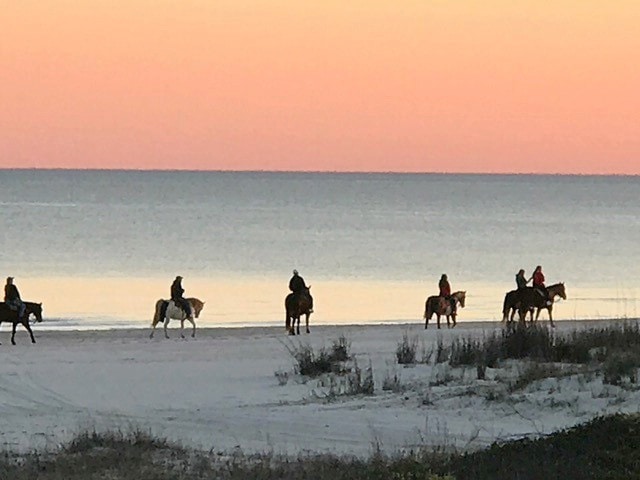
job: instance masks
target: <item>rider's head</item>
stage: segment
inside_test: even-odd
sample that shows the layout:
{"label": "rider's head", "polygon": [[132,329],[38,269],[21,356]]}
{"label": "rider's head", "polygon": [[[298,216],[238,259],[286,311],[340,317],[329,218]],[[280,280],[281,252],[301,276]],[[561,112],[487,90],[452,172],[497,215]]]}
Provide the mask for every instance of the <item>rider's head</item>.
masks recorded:
{"label": "rider's head", "polygon": [[542,267],[539,265],[538,265],[535,270],[536,271],[541,271]]}
{"label": "rider's head", "polygon": [[295,268],[293,271],[293,275],[298,275],[298,272]]}
{"label": "rider's head", "polygon": [[14,277],[7,277],[6,282],[8,284],[12,284],[14,279]]}
{"label": "rider's head", "polygon": [[524,275],[525,271],[524,269],[520,269],[518,273],[518,275]]}
{"label": "rider's head", "polygon": [[446,274],[442,274],[441,279],[442,280],[447,280],[447,276]]}
{"label": "rider's head", "polygon": [[183,279],[183,277],[178,275],[175,280],[178,280],[179,281]]}

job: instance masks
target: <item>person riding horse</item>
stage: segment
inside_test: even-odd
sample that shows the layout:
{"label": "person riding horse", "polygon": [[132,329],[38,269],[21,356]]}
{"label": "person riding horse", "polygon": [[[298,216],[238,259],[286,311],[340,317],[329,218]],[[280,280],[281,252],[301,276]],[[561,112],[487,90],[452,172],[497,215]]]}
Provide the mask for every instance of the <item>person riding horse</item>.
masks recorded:
{"label": "person riding horse", "polygon": [[446,274],[442,274],[441,278],[439,282],[439,296],[443,298],[450,303],[451,307],[451,311],[454,315],[456,312],[456,300],[451,295],[451,288]]}
{"label": "person riding horse", "polygon": [[518,273],[516,275],[515,279],[517,287],[517,290],[521,290],[525,288],[526,288],[528,283],[531,279],[526,279],[525,275],[525,271],[524,269],[520,269]]}
{"label": "person riding horse", "polygon": [[191,306],[187,300],[183,296],[184,290],[181,284],[182,278],[181,276],[177,276],[173,282],[171,286],[171,300],[173,300],[175,304],[179,306],[184,310],[187,317],[192,318]]}
{"label": "person riding horse", "polygon": [[309,313],[313,313],[313,299],[309,292],[303,277],[301,277],[296,269],[293,270],[293,275],[289,282],[289,288],[294,294],[298,295],[302,294],[306,294],[309,300],[310,304]]}
{"label": "person riding horse", "polygon": [[18,320],[22,319],[25,313],[26,307],[24,303],[21,299],[19,292],[15,284],[13,283],[14,277],[7,277],[6,281],[4,301],[8,305],[10,309],[18,312]]}
{"label": "person riding horse", "polygon": [[533,283],[533,287],[545,300],[547,305],[551,304],[549,297],[548,291],[545,285],[545,277],[542,271],[542,268],[539,264],[534,271],[532,277]]}

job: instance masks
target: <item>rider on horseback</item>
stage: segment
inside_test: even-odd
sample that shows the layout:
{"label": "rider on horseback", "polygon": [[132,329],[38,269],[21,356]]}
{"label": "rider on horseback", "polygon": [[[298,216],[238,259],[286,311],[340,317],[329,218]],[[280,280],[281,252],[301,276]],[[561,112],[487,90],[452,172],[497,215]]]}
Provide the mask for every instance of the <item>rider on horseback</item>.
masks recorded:
{"label": "rider on horseback", "polygon": [[443,298],[450,303],[452,315],[456,313],[456,300],[451,295],[451,288],[446,274],[442,274],[441,278],[439,282],[439,291],[440,291],[439,295]]}
{"label": "rider on horseback", "polygon": [[524,269],[520,269],[515,278],[517,286],[517,290],[521,290],[525,288],[531,279],[527,280],[525,276],[525,271]]}
{"label": "rider on horseback", "polygon": [[4,301],[8,305],[10,309],[18,312],[18,318],[19,320],[23,318],[26,309],[26,305],[22,301],[18,290],[16,286],[13,282],[14,278],[8,276],[6,280]]}
{"label": "rider on horseback", "polygon": [[313,299],[309,292],[305,282],[296,269],[294,269],[292,278],[290,280],[289,284],[289,288],[293,293],[297,295],[302,294],[307,294],[309,301],[309,313],[313,313]]}
{"label": "rider on horseback", "polygon": [[191,306],[187,300],[183,297],[184,291],[183,287],[181,286],[182,276],[177,276],[173,282],[171,286],[171,300],[173,300],[176,305],[181,307],[185,312],[187,318],[192,318]]}
{"label": "rider on horseback", "polygon": [[532,276],[533,282],[533,287],[545,300],[547,306],[552,304],[549,298],[548,291],[545,285],[545,277],[542,272],[542,268],[539,264],[534,271]]}

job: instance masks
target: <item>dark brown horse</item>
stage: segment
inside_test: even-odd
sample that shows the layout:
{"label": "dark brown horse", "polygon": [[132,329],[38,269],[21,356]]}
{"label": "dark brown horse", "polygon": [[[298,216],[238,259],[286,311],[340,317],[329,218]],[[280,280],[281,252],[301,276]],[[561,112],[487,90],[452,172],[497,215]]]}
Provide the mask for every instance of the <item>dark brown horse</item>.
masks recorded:
{"label": "dark brown horse", "polygon": [[[446,300],[442,297],[438,296],[429,296],[425,303],[425,312],[423,317],[425,320],[425,330],[428,326],[428,323],[434,314],[436,314],[437,320],[437,328],[440,329],[440,317],[444,315],[447,321],[447,327],[451,328],[456,326],[456,318],[457,314],[452,307],[451,302]],[[466,291],[456,291],[450,297],[455,300],[456,306],[459,302],[461,308],[465,308]],[[450,318],[452,319],[453,325],[450,324]]]}
{"label": "dark brown horse", "polygon": [[18,319],[18,312],[12,309],[5,303],[0,303],[0,323],[5,322],[12,322],[12,332],[11,341],[12,345],[16,345],[15,340],[15,336],[17,324],[19,323],[23,325],[29,333],[31,338],[32,343],[36,343],[32,330],[29,323],[29,317],[33,314],[37,323],[42,322],[42,303],[24,302],[25,306],[25,313],[22,319]]}
{"label": "dark brown horse", "polygon": [[547,287],[548,299],[543,296],[540,292],[532,287],[528,287],[520,290],[518,311],[519,311],[521,321],[525,321],[527,313],[530,313],[530,317],[532,322],[534,321],[533,310],[536,309],[535,321],[537,321],[542,309],[547,309],[551,326],[554,326],[552,315],[553,305],[556,295],[566,300],[566,293],[564,283],[557,283]]}
{"label": "dark brown horse", "polygon": [[[503,305],[503,316],[502,321],[513,322],[516,313],[520,305],[520,290],[513,290],[505,294]],[[526,288],[532,288],[531,286]]]}
{"label": "dark brown horse", "polygon": [[311,304],[310,285],[305,291],[298,293],[290,293],[285,300],[285,309],[286,311],[285,324],[287,332],[291,335],[300,334],[300,316],[305,314],[306,324],[306,333],[310,333],[309,324],[309,317],[311,313]]}

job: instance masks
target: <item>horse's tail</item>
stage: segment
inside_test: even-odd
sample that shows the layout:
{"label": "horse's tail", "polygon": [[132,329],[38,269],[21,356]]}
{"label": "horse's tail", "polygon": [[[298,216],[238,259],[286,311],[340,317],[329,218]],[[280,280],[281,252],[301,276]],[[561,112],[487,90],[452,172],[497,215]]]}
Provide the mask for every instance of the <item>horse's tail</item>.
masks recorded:
{"label": "horse's tail", "polygon": [[160,320],[161,319],[162,311],[162,307],[164,302],[165,301],[161,299],[156,302],[154,315],[152,323],[152,326],[156,325]]}
{"label": "horse's tail", "polygon": [[285,326],[288,331],[290,328],[291,308],[291,304],[293,297],[294,293],[289,293],[285,299]]}
{"label": "horse's tail", "polygon": [[424,318],[425,320],[429,320],[435,312],[435,310],[433,306],[433,297],[428,297],[425,303],[425,309]]}
{"label": "horse's tail", "polygon": [[503,304],[503,312],[502,310],[503,316],[502,321],[506,321],[508,318],[508,313],[510,309],[509,305],[508,304],[509,294],[508,292],[505,296]]}

